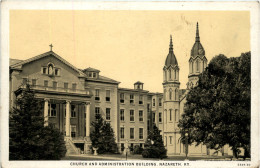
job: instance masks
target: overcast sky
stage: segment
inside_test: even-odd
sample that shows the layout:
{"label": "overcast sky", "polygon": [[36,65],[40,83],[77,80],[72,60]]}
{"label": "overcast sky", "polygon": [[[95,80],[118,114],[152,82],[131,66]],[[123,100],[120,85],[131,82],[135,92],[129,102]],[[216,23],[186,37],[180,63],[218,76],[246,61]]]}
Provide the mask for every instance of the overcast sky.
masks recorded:
{"label": "overcast sky", "polygon": [[41,54],[50,50],[49,45],[53,44],[53,51],[75,66],[82,69],[92,67],[101,70],[100,74],[121,82],[120,87],[133,88],[133,84],[137,81],[142,81],[144,84],[144,89],[154,92],[162,92],[163,70],[164,63],[169,50],[169,46],[170,34],[172,34],[174,51],[180,68],[180,76],[181,88],[186,88],[186,84],[188,80],[188,62],[190,55],[190,51],[195,41],[196,22],[199,21],[200,39],[202,44],[206,52],[206,56],[209,62],[214,56],[221,53],[229,57],[240,56],[241,52],[245,52],[250,51],[250,13],[245,11],[241,12],[211,11],[135,11],[131,10],[123,11],[38,11],[15,10],[10,12],[10,57],[17,59],[26,59]]}

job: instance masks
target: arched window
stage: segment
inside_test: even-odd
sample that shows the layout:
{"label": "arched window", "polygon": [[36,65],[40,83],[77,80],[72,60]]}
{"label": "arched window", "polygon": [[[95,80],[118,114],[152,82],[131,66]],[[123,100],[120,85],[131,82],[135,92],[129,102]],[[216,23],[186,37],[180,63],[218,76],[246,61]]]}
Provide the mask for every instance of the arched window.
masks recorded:
{"label": "arched window", "polygon": [[171,81],[172,78],[171,69],[169,69],[169,78]]}
{"label": "arched window", "polygon": [[50,64],[48,66],[48,74],[51,75],[53,74],[53,66],[54,65]]}
{"label": "arched window", "polygon": [[175,76],[175,80],[177,78],[176,75],[177,75],[176,70],[175,68],[174,72],[175,72],[174,78]]}
{"label": "arched window", "polygon": [[164,89],[164,100],[166,100],[166,96],[167,92],[166,94],[166,89]]}
{"label": "arched window", "polygon": [[170,89],[169,92],[169,99],[172,100],[172,89]]}
{"label": "arched window", "polygon": [[165,69],[164,72],[165,82],[167,79],[167,74]]}

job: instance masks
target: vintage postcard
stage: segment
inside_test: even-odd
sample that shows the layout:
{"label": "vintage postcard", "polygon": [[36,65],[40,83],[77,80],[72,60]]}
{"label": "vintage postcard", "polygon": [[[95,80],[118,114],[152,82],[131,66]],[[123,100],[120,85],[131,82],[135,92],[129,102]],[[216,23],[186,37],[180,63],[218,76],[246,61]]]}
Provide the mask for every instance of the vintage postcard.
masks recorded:
{"label": "vintage postcard", "polygon": [[259,74],[260,61],[259,56],[259,3],[255,2],[136,2],[108,1],[104,2],[74,1],[45,1],[2,1],[1,6],[1,163],[2,168],[17,167],[221,167],[259,167],[259,89],[260,85]]}

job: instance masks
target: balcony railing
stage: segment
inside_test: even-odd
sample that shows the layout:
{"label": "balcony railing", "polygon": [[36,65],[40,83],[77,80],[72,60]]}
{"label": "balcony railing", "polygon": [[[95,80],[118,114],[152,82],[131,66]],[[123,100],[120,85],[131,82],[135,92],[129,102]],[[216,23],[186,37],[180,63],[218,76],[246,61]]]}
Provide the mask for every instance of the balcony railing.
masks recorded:
{"label": "balcony railing", "polygon": [[[31,85],[31,88],[35,90],[49,91],[53,91],[66,93],[70,93],[85,94],[89,94],[89,90],[83,90],[70,88],[56,87],[52,87],[40,85]],[[25,88],[27,86],[23,85],[22,84],[21,88]]]}

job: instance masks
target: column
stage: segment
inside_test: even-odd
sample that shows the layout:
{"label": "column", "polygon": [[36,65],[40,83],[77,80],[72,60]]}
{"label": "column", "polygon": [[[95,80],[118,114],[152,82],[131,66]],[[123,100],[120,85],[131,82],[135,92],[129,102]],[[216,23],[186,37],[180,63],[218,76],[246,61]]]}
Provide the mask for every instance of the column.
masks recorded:
{"label": "column", "polygon": [[86,137],[89,137],[90,133],[90,103],[88,103],[85,105],[86,113]]}
{"label": "column", "polygon": [[48,105],[49,99],[44,99],[44,126],[48,126],[48,108],[49,110]]}
{"label": "column", "polygon": [[90,146],[91,148],[91,141],[89,136],[90,134],[90,104],[88,101],[85,105],[86,119],[86,134],[84,146],[84,153],[87,154],[91,153]]}
{"label": "column", "polygon": [[67,100],[66,103],[66,137],[70,137],[70,102],[72,102]]}

